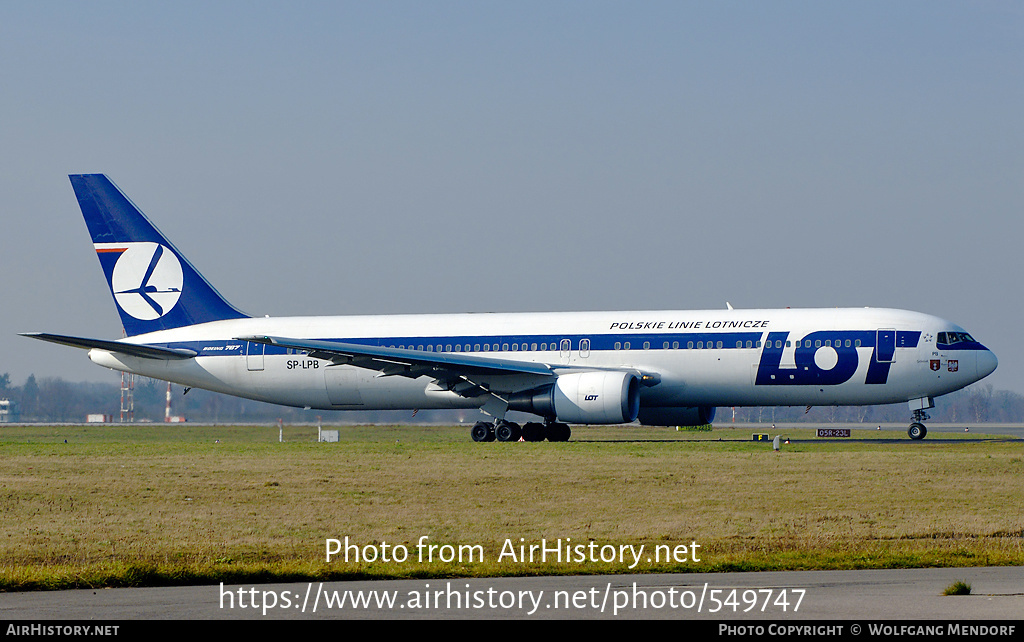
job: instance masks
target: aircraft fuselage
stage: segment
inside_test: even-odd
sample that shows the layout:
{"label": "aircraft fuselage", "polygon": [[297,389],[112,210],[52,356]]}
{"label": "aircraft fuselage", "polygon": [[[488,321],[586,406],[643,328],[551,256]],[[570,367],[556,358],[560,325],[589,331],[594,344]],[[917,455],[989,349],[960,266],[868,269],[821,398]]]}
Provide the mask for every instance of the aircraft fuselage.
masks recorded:
{"label": "aircraft fuselage", "polygon": [[[273,403],[321,409],[413,409],[477,407],[477,401],[436,387],[429,376],[408,379],[310,357],[291,349],[237,339],[253,335],[285,336],[443,353],[486,356],[574,369],[623,370],[657,373],[659,382],[641,389],[641,406],[863,405],[892,403],[947,394],[989,374],[997,364],[992,353],[976,342],[937,343],[938,334],[964,330],[937,317],[900,310],[866,308],[483,314],[256,318],[221,321],[139,335],[127,341],[195,350],[195,359],[164,362],[94,350],[89,353],[93,361],[111,368]],[[516,375],[493,375],[494,381]]]}

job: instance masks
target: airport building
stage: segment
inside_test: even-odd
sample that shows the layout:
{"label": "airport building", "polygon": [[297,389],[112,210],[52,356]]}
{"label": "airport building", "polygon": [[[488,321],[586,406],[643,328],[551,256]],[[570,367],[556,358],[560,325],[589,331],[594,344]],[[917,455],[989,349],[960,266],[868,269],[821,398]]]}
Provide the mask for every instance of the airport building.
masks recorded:
{"label": "airport building", "polygon": [[16,421],[18,420],[17,404],[5,398],[0,400],[0,423],[8,423]]}

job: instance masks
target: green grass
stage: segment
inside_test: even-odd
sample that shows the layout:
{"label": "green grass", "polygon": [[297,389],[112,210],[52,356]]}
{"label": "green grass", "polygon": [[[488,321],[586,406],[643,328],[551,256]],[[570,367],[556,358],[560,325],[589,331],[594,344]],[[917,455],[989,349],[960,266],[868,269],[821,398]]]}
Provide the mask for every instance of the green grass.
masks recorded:
{"label": "green grass", "polygon": [[966,595],[971,595],[972,588],[970,584],[961,580],[957,580],[943,591],[943,595],[949,596]]}
{"label": "green grass", "polygon": [[[0,590],[80,587],[401,577],[459,577],[536,574],[922,567],[1024,564],[1024,470],[1022,442],[1003,439],[946,443],[877,441],[877,430],[853,431],[863,442],[814,442],[812,428],[781,429],[796,441],[773,453],[770,443],[750,442],[751,427],[705,432],[613,427],[577,428],[568,444],[473,443],[466,427],[340,427],[340,443],[315,443],[316,427],[285,426],[285,443],[279,443],[277,426],[152,425],[4,426],[0,436]],[[563,541],[599,546],[698,546],[700,561],[642,562],[632,569],[620,562],[526,562],[499,558],[507,540],[515,546]],[[326,540],[347,538],[360,547],[404,546],[411,554],[404,562],[325,560]],[[477,547],[484,559],[420,562],[415,547],[423,536],[428,544]],[[881,431],[888,440],[903,434]]]}

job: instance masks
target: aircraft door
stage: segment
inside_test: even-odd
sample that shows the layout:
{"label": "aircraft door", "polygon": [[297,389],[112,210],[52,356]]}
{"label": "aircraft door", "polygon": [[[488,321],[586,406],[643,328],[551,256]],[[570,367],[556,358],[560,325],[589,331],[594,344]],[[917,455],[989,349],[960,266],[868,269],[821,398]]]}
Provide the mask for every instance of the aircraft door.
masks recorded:
{"label": "aircraft door", "polygon": [[246,362],[248,371],[264,371],[264,358],[265,344],[252,342],[246,342]]}
{"label": "aircraft door", "polygon": [[894,360],[896,345],[896,331],[893,329],[879,329],[876,333],[876,346],[875,351],[876,357],[876,361],[883,363],[892,363]]}

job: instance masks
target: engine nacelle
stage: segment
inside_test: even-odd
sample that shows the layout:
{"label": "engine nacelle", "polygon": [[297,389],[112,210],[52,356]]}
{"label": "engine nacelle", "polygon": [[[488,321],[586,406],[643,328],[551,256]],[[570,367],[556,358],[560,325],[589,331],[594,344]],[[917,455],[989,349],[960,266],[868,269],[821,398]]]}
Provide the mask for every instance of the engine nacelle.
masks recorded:
{"label": "engine nacelle", "polygon": [[640,410],[638,417],[641,424],[653,426],[699,426],[713,423],[716,413],[716,407],[706,406],[697,406],[695,407],[645,407]]}
{"label": "engine nacelle", "polygon": [[636,420],[640,405],[640,380],[636,375],[625,372],[584,372],[560,375],[553,384],[540,389],[517,395],[509,401],[509,409],[534,413],[547,417],[553,417],[562,422],[580,424],[607,424],[628,423]]}

